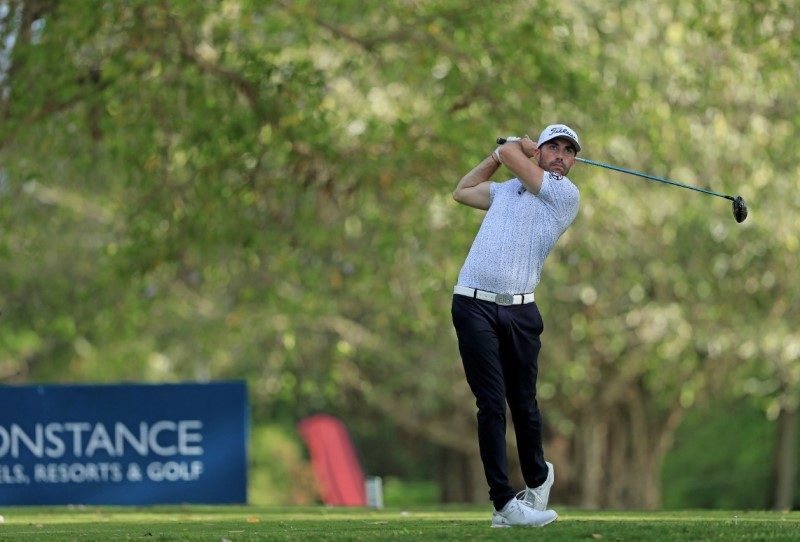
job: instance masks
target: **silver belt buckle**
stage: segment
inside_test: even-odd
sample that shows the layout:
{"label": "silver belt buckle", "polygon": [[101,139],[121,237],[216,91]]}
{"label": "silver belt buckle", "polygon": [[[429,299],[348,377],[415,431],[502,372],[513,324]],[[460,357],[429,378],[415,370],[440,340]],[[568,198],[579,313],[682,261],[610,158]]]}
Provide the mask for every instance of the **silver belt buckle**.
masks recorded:
{"label": "silver belt buckle", "polygon": [[502,294],[497,294],[495,298],[495,302],[499,305],[504,306],[513,305],[513,294],[501,293]]}

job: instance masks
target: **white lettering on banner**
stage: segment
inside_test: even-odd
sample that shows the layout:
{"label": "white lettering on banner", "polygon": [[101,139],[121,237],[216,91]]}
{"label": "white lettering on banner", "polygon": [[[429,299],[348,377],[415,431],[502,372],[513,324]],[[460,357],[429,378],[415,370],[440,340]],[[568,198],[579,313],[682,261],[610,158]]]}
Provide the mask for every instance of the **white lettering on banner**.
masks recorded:
{"label": "white lettering on banner", "polygon": [[148,465],[147,470],[148,478],[153,481],[160,482],[190,481],[197,480],[203,472],[203,463],[199,461],[183,462],[169,461],[164,463],[158,462],[153,462]]}
{"label": "white lettering on banner", "polygon": [[18,464],[10,465],[0,463],[0,486],[5,485],[38,483],[43,484],[67,484],[141,482],[144,478],[143,468],[149,481],[156,482],[185,482],[198,480],[204,474],[204,465],[202,461],[181,461],[151,462],[145,466],[134,463],[130,463],[125,466],[119,462],[61,463],[37,463],[33,465],[33,481],[27,474],[24,465]]}
{"label": "white lettering on banner", "polygon": [[128,481],[133,482],[138,482],[142,480],[142,473],[139,465],[135,463],[130,463],[128,467],[126,476]]}
{"label": "white lettering on banner", "polygon": [[119,482],[123,480],[123,472],[120,463],[51,463],[47,464],[34,464],[34,481],[40,483],[78,483],[101,482]]}
{"label": "white lettering on banner", "polygon": [[162,447],[158,442],[158,434],[163,430],[175,431],[178,425],[174,422],[165,420],[154,423],[150,432],[150,438],[149,442],[151,450],[158,455],[165,456],[171,456],[176,454],[177,450],[175,446]]}
{"label": "white lettering on banner", "polygon": [[127,441],[140,456],[146,456],[148,453],[147,438],[147,425],[144,421],[139,424],[139,432],[138,441],[133,434],[124,424],[117,422],[115,425],[115,445],[117,450],[121,450],[124,449],[124,441]]}
{"label": "white lettering on banner", "polygon": [[64,430],[63,429],[62,425],[58,423],[50,423],[45,426],[45,439],[53,446],[46,448],[45,452],[48,457],[53,458],[63,457],[65,450],[65,445],[63,439],[57,434]]}
{"label": "white lettering on banner", "polygon": [[199,420],[186,420],[179,423],[178,440],[178,454],[185,456],[194,456],[203,454],[203,450],[202,446],[190,446],[189,443],[196,443],[198,444],[202,442],[202,422]]}
{"label": "white lettering on banner", "polygon": [[[176,423],[168,420],[164,420],[156,423],[152,426],[150,433],[150,448],[157,454],[162,456],[185,455],[202,455],[202,447],[188,446],[188,442],[202,441],[202,434],[193,434],[189,432],[190,428],[198,430],[202,428],[202,423],[198,420],[187,420]],[[158,434],[166,430],[177,433],[177,444],[165,447],[162,447],[158,442]]]}
{"label": "white lettering on banner", "polygon": [[13,457],[18,457],[19,453],[19,444],[22,443],[29,448],[34,455],[38,457],[41,457],[43,450],[43,440],[42,436],[43,432],[41,427],[36,427],[36,436],[35,441],[33,440],[16,425],[11,425],[11,449]]}
{"label": "white lettering on banner", "polygon": [[[91,429],[91,424],[83,422],[85,423],[64,423],[64,429],[73,433],[73,455],[76,457],[80,457],[83,455],[81,433]],[[41,455],[33,454],[37,457],[41,457]],[[41,424],[35,424],[38,426]]]}
{"label": "white lettering on banner", "polygon": [[0,459],[9,456],[15,459],[28,454],[36,458],[59,458],[70,455],[76,458],[91,457],[103,452],[110,457],[122,457],[129,449],[141,456],[153,454],[163,457],[180,456],[203,456],[203,424],[201,420],[159,420],[150,425],[146,422],[140,422],[136,433],[123,423],[115,422],[111,433],[103,423],[67,422],[35,423],[32,428],[24,428],[20,424],[0,425]]}
{"label": "white lettering on banner", "polygon": [[110,438],[103,424],[97,424],[91,434],[86,449],[86,457],[92,457],[99,448],[105,450],[108,455],[114,457],[115,455],[115,450]]}
{"label": "white lettering on banner", "polygon": [[12,465],[0,465],[0,485],[23,484],[30,484],[30,480],[26,473],[23,465],[17,464]]}

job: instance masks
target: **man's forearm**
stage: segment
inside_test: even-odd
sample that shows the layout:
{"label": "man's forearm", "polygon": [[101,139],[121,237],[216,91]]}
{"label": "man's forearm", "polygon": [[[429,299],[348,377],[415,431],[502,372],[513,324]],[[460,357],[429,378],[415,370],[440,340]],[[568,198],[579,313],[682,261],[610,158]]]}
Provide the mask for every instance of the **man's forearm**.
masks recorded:
{"label": "man's forearm", "polygon": [[499,167],[499,161],[490,155],[482,161],[461,179],[453,192],[453,198],[458,202],[478,209],[487,210],[491,203],[491,197],[489,180]]}
{"label": "man's forearm", "polygon": [[491,154],[477,165],[460,180],[455,190],[456,191],[462,189],[471,188],[489,180],[493,174],[497,171],[500,165]]}
{"label": "man's forearm", "polygon": [[534,194],[538,194],[541,188],[544,172],[523,150],[522,142],[515,141],[506,144],[500,147],[499,152],[501,158],[504,165],[515,174],[525,187],[529,191]]}

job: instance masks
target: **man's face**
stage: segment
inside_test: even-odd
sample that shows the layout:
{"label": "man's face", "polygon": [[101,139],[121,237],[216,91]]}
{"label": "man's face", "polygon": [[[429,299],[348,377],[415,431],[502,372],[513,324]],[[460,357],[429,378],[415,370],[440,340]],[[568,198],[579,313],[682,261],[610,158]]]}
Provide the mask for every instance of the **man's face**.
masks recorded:
{"label": "man's face", "polygon": [[566,176],[575,162],[576,154],[576,150],[572,142],[564,138],[557,138],[543,144],[539,149],[538,165],[545,170],[558,175]]}

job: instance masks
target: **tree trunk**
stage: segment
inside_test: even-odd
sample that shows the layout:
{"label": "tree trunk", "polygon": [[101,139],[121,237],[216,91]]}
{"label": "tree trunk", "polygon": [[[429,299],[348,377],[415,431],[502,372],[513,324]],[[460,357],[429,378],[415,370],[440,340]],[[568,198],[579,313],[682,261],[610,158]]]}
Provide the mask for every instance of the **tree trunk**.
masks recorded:
{"label": "tree trunk", "polygon": [[584,508],[629,508],[653,510],[661,507],[661,468],[682,412],[679,406],[670,412],[662,412],[656,417],[646,411],[642,391],[637,389],[627,394],[623,401],[607,409],[593,408],[585,410],[573,437],[569,461],[575,466],[576,472],[571,480],[576,497],[570,501]]}
{"label": "tree trunk", "polygon": [[774,470],[775,476],[773,510],[788,510],[793,509],[797,478],[798,436],[798,407],[782,408],[777,421]]}
{"label": "tree trunk", "polygon": [[593,410],[587,417],[585,424],[580,432],[583,451],[581,455],[582,473],[582,487],[580,505],[585,508],[595,509],[602,506],[605,492],[604,486],[607,463],[607,425],[604,417]]}
{"label": "tree trunk", "polygon": [[440,485],[440,501],[445,502],[488,502],[488,488],[483,471],[477,444],[473,453],[467,453],[446,448],[442,449],[438,474]]}

